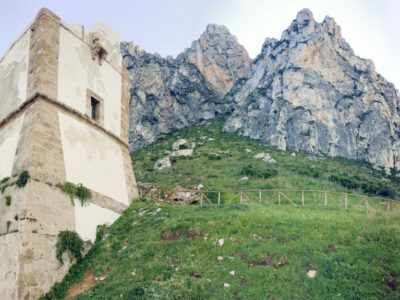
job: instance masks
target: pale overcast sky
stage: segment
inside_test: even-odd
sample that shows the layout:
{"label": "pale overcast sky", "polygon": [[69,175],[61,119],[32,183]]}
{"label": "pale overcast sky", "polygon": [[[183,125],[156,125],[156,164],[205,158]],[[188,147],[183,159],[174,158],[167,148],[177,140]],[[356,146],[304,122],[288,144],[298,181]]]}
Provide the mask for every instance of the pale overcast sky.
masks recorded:
{"label": "pale overcast sky", "polygon": [[266,37],[279,38],[283,30],[287,28],[299,10],[306,7],[311,9],[316,20],[321,22],[326,15],[333,17],[342,28],[342,34],[352,47],[357,55],[374,61],[377,71],[400,88],[400,0],[256,0],[111,0],[0,0],[0,50],[1,56],[14,39],[34,17],[41,7],[47,7],[68,23],[80,23],[88,27],[97,20],[101,20],[119,32],[122,40],[134,41],[147,51],[152,53],[157,52],[164,56],[171,55],[175,56],[191,44],[192,40],[197,39],[209,23],[225,24],[232,34],[236,35],[240,43],[243,44],[253,58],[258,54]]}

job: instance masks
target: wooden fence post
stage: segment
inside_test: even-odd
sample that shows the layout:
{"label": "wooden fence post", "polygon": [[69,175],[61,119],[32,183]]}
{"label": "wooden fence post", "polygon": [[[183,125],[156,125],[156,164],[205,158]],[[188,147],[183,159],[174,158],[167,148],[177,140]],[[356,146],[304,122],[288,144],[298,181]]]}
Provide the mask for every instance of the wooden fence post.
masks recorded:
{"label": "wooden fence post", "polygon": [[325,190],[324,195],[324,206],[327,207],[327,193]]}
{"label": "wooden fence post", "polygon": [[367,214],[369,209],[368,204],[368,199],[369,198],[365,197],[365,202],[366,208]]}
{"label": "wooden fence post", "polygon": [[200,196],[200,201],[202,207],[203,205],[203,194],[201,191]]}
{"label": "wooden fence post", "polygon": [[345,209],[348,209],[348,201],[347,194],[345,194]]}
{"label": "wooden fence post", "polygon": [[389,212],[390,208],[390,203],[388,199],[387,201],[387,209]]}
{"label": "wooden fence post", "polygon": [[240,191],[240,204],[244,203],[243,202],[243,193],[244,192]]}
{"label": "wooden fence post", "polygon": [[259,190],[259,203],[261,203],[261,197],[262,199],[261,194],[261,190]]}
{"label": "wooden fence post", "polygon": [[281,196],[280,198],[281,194],[280,196],[280,191],[278,191],[278,204],[281,205]]}
{"label": "wooden fence post", "polygon": [[220,198],[221,194],[222,193],[218,192],[218,205],[220,205]]}
{"label": "wooden fence post", "polygon": [[302,191],[302,204],[304,207],[304,191]]}

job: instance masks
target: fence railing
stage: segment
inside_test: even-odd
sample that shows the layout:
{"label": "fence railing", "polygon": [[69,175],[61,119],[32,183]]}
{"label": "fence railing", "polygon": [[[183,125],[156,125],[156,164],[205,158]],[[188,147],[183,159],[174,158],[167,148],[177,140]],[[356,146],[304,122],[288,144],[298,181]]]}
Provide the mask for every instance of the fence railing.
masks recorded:
{"label": "fence railing", "polygon": [[210,191],[180,188],[162,188],[143,186],[139,186],[139,197],[151,201],[167,201],[172,203],[181,204],[216,205],[239,203],[237,204],[256,203],[273,204],[280,205],[307,206],[317,205],[327,207],[341,208],[345,209],[356,208],[366,209],[367,211],[372,210],[400,211],[400,201],[386,198],[365,196],[366,195],[351,194],[327,191],[315,190],[293,190],[277,189],[270,190],[266,189],[248,190],[236,190]]}

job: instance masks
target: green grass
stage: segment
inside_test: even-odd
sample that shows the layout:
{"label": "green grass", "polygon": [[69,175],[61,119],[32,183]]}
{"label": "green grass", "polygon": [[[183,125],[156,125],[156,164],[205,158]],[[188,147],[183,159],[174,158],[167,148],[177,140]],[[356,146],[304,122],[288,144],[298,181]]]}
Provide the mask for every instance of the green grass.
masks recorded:
{"label": "green grass", "polygon": [[[94,275],[100,279],[95,286],[74,298],[78,299],[267,299],[287,298],[302,299],[306,298],[321,299],[398,299],[400,295],[400,215],[391,213],[365,213],[365,211],[328,209],[320,207],[302,207],[267,205],[182,206],[165,203],[140,202],[134,203],[106,232],[106,238],[97,242],[82,263],[73,266],[63,282],[52,289],[59,294],[46,299],[61,299],[71,284],[81,281],[86,270],[94,269]],[[306,273],[312,269],[317,271],[315,278],[309,278]],[[219,239],[224,239],[224,245],[220,247],[215,246]],[[143,217],[139,216],[139,209],[148,211]],[[230,287],[224,289],[224,283],[228,283]],[[153,213],[160,207],[160,213]],[[222,256],[223,260],[219,261],[217,256]],[[230,271],[235,271],[235,275],[230,275]]]}
{"label": "green grass", "polygon": [[[297,152],[295,157],[291,157],[292,151],[283,151],[251,139],[233,134],[222,132],[223,118],[210,121],[208,126],[191,126],[152,144],[132,154],[133,167],[138,182],[153,184],[158,187],[167,187],[172,188],[178,186],[188,188],[203,184],[205,190],[274,189],[282,189],[323,190],[395,198],[400,198],[400,179],[393,174],[387,176],[382,169],[375,170],[370,163],[359,160],[354,160],[338,157],[334,158],[321,155],[314,156],[307,153]],[[184,138],[191,142],[197,143],[192,156],[188,157],[172,158],[172,167],[158,171],[153,168],[156,160],[167,156],[165,150],[171,150],[172,144],[180,138]],[[250,180],[242,181],[238,179],[248,175],[245,170],[249,165],[254,169],[261,168],[262,172],[272,173],[277,172],[276,176],[248,176]],[[253,157],[259,152],[267,152],[278,163],[270,164]],[[215,141],[201,140],[201,136],[213,137]],[[252,151],[247,153],[245,148]],[[198,145],[200,141],[204,145]]]}
{"label": "green grass", "polygon": [[[78,295],[75,299],[292,299],[400,299],[400,209],[388,212],[353,207],[360,200],[349,197],[350,210],[343,209],[343,198],[330,199],[326,208],[322,200],[314,205],[295,207],[282,200],[283,205],[255,204],[244,205],[232,204],[206,206],[161,204],[137,201],[109,228],[100,228],[104,238],[99,238],[82,262],[74,265],[61,283],[57,283],[44,299],[63,299],[70,286],[81,281],[88,270],[93,270],[97,280],[94,286]],[[400,196],[400,182],[395,173],[388,175],[381,169],[376,170],[367,162],[342,158],[334,158],[297,152],[294,158],[291,151],[282,151],[254,140],[222,132],[223,119],[215,119],[207,126],[191,126],[131,154],[137,180],[160,187],[194,187],[201,183],[205,190],[281,189],[322,190],[395,198]],[[180,138],[197,143],[192,157],[172,158],[173,167],[159,171],[153,169],[156,160],[165,157],[175,141]],[[253,157],[259,152],[268,152],[277,164],[269,164]],[[306,204],[313,202],[319,194],[306,193]],[[224,192],[221,203],[228,203],[230,194]],[[308,270],[316,270],[315,279],[307,276]],[[216,246],[218,239],[225,239],[222,247]],[[202,135],[216,140],[212,141],[201,139]],[[256,201],[257,194],[248,196]],[[294,194],[287,192],[288,197],[295,198]],[[250,179],[244,181],[238,180],[245,176]],[[386,203],[375,201],[375,206]],[[141,217],[139,211],[148,211]],[[231,285],[224,289],[224,283]]]}

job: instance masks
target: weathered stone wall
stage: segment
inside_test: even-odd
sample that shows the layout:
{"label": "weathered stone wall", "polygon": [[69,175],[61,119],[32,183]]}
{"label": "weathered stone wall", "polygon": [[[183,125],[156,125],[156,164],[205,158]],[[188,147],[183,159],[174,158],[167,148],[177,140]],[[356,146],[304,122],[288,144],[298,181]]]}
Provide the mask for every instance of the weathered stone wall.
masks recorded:
{"label": "weathered stone wall", "polygon": [[0,178],[8,177],[12,175],[12,172],[15,154],[17,149],[19,139],[24,117],[23,115],[18,116],[20,117],[14,119],[6,126],[0,128],[0,157],[2,158],[0,161]]}
{"label": "weathered stone wall", "polygon": [[[129,106],[129,83],[119,50],[119,35],[102,24],[95,24],[90,31],[75,25],[70,27],[62,22],[58,17],[46,9],[42,9],[32,24],[10,49],[6,57],[21,58],[26,68],[26,79],[21,73],[21,68],[14,69],[16,86],[23,87],[14,94],[3,94],[16,103],[11,110],[0,108],[0,154],[3,158],[0,163],[0,179],[27,169],[32,178],[24,188],[8,187],[0,197],[0,254],[0,299],[35,299],[49,290],[54,283],[61,280],[68,270],[70,263],[60,264],[56,259],[55,247],[59,230],[76,230],[84,239],[95,240],[97,225],[114,222],[138,194],[129,154],[128,134]],[[74,206],[70,198],[54,185],[67,181],[88,186],[93,196],[85,207],[77,199]],[[98,60],[92,60],[90,45],[92,33],[100,30],[110,56],[100,65]],[[92,93],[103,97],[104,123],[87,117],[87,100]],[[83,74],[85,79],[82,83],[71,80]],[[11,196],[11,205],[5,206],[5,196]],[[66,52],[79,50],[77,58]],[[26,45],[24,57],[19,43]],[[75,92],[71,95],[65,93],[66,88]],[[9,178],[8,183],[15,182],[17,177]],[[0,77],[3,71],[0,60]],[[82,48],[76,48],[77,42]]]}
{"label": "weathered stone wall", "polygon": [[59,113],[59,117],[62,143],[66,173],[66,180],[78,184],[80,183],[91,189],[127,205],[131,202],[128,197],[121,149],[117,143],[110,139],[104,134],[93,129],[79,121],[70,117],[63,113]]}
{"label": "weathered stone wall", "polygon": [[[0,243],[0,252],[1,256],[0,265],[0,293],[3,299],[35,299],[50,288],[53,283],[62,279],[70,265],[69,260],[65,259],[65,264],[61,265],[56,259],[55,248],[57,233],[62,230],[75,230],[75,209],[68,196],[55,187],[31,179],[24,188],[8,187],[0,198]],[[11,196],[11,206],[6,206],[4,200],[5,196]],[[7,221],[12,222],[7,230]],[[13,177],[9,182],[16,181]]]}
{"label": "weathered stone wall", "polygon": [[57,99],[62,102],[83,114],[86,114],[87,98],[87,91],[88,89],[101,97],[104,101],[104,128],[112,132],[117,136],[121,136],[121,88],[122,84],[121,69],[121,64],[118,70],[106,60],[100,65],[97,59],[93,60],[90,45],[73,33],[68,27],[62,26],[60,30],[60,46],[58,68],[58,92]]}
{"label": "weathered stone wall", "polygon": [[14,43],[6,53],[0,60],[0,103],[1,107],[0,112],[0,121],[4,118],[26,100],[27,92],[28,69],[29,57],[29,51],[30,31],[26,30]]}

